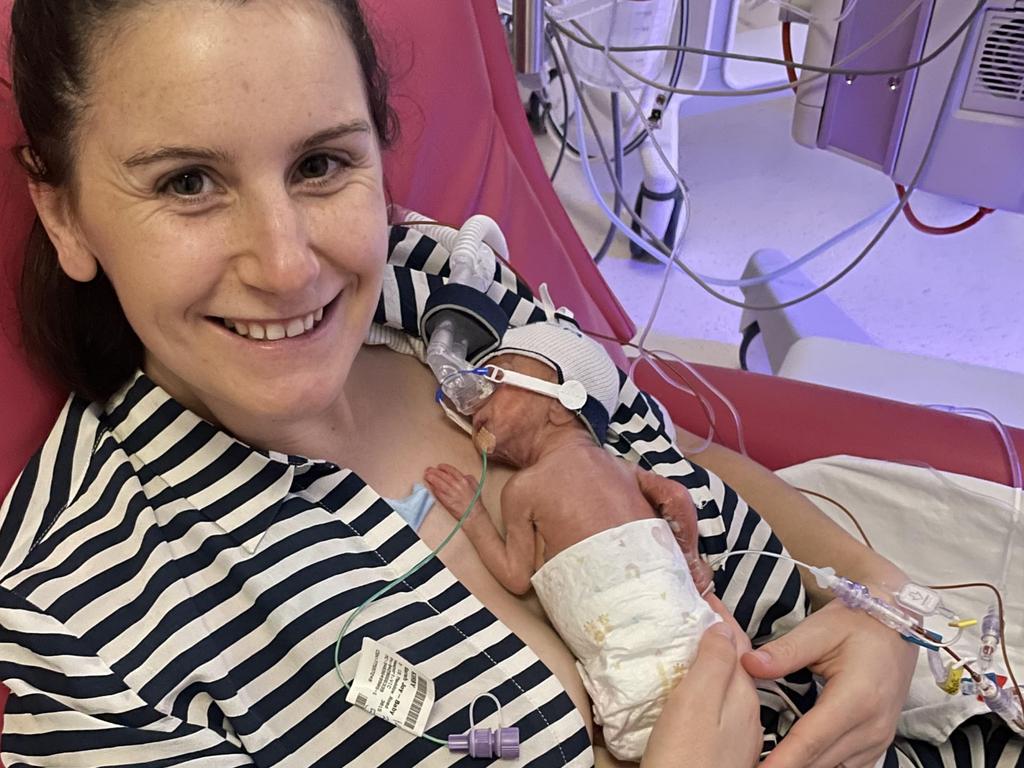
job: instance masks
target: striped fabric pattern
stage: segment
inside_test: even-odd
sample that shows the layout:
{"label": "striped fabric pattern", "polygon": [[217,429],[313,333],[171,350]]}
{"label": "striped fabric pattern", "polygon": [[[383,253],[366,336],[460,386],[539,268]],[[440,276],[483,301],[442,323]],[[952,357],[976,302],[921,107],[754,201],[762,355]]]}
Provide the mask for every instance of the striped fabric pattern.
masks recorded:
{"label": "striped fabric pattern", "polygon": [[[353,472],[330,463],[251,449],[182,407],[141,373],[103,407],[71,397],[45,444],[24,471],[0,510],[0,676],[11,691],[1,749],[6,766],[340,766],[483,765],[393,727],[348,704],[333,667],[333,645],[344,619],[369,596],[423,558],[429,550],[390,507]],[[522,766],[592,766],[593,759],[583,721],[555,678],[529,650],[435,560],[363,612],[342,644],[343,673],[350,679],[363,636],[379,640],[436,682],[437,700],[428,731],[442,738],[468,728],[470,702],[487,691],[501,700],[505,722],[522,730]],[[702,551],[712,555],[734,549],[784,550],[766,524],[717,478],[684,458],[673,446],[658,406],[624,376],[607,449],[683,483],[698,503]],[[392,229],[390,262],[370,341],[421,354],[417,321],[428,295],[447,278],[447,252],[410,228]],[[716,574],[716,591],[757,643],[789,630],[805,613],[805,597],[794,567],[772,559],[743,554]],[[508,269],[498,264],[490,293],[515,325],[544,319],[553,313]],[[790,724],[778,696],[766,691],[762,700],[769,748]],[[803,711],[813,703],[815,689],[806,670],[781,683],[787,697]],[[478,721],[494,710],[484,699],[476,709]]]}

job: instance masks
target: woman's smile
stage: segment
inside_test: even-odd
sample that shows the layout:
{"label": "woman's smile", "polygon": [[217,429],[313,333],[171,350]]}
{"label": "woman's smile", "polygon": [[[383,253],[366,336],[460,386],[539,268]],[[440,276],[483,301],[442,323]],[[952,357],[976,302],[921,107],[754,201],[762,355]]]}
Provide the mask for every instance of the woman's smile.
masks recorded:
{"label": "woman's smile", "polygon": [[296,314],[289,317],[272,319],[246,319],[230,317],[210,317],[209,320],[229,330],[234,335],[251,341],[264,342],[290,341],[301,338],[307,340],[320,336],[319,330],[342,294],[340,294],[328,303],[308,312]]}

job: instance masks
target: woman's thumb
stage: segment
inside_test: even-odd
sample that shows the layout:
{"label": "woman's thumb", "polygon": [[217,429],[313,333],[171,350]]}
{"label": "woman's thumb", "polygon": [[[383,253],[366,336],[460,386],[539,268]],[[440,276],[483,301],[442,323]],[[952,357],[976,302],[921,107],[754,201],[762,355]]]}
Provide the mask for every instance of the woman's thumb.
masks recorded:
{"label": "woman's thumb", "polygon": [[827,643],[827,635],[823,635],[806,620],[791,631],[779,638],[743,655],[740,660],[744,668],[751,676],[761,679],[772,679],[781,677],[808,666],[822,658],[826,650],[822,643]]}

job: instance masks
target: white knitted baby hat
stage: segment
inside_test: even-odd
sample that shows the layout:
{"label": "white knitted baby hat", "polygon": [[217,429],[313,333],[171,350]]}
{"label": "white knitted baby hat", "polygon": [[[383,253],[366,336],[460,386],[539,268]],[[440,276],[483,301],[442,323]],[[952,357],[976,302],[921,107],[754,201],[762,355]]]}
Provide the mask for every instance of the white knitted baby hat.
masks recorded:
{"label": "white knitted baby hat", "polygon": [[618,405],[620,385],[618,369],[605,350],[596,342],[587,337],[574,326],[552,322],[538,322],[507,330],[498,349],[479,361],[481,365],[501,354],[521,354],[543,362],[556,371],[560,382],[576,380],[583,384],[588,396],[587,402],[578,414],[600,444],[604,442],[608,424]]}

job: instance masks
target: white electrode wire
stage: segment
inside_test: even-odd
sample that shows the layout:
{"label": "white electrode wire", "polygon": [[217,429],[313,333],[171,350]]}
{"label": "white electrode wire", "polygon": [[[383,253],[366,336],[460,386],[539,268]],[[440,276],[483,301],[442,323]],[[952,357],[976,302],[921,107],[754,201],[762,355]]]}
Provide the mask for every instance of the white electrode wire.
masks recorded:
{"label": "white electrode wire", "polygon": [[[665,263],[665,267],[656,298],[646,324],[636,342],[639,354],[631,363],[628,373],[631,379],[639,362],[644,359],[668,385],[681,390],[679,384],[668,377],[654,359],[647,353],[646,342],[660,311],[672,273],[672,267],[681,248],[690,218],[689,212],[690,206],[688,188],[664,150],[655,132],[648,122],[641,106],[615,68],[608,68],[621,92],[625,94],[648,133],[648,137],[662,162],[675,180],[682,195],[683,221],[669,259]],[[736,421],[737,430],[740,430],[738,415],[730,402],[687,363],[680,361],[687,370],[726,404]],[[579,118],[582,111],[581,101],[583,97],[577,90],[577,119],[576,126],[581,148],[581,162],[589,167],[582,122]],[[714,441],[715,425],[713,417],[709,417],[710,429],[704,443],[697,452],[702,452]],[[713,410],[705,399],[701,398],[707,412],[713,415]],[[613,21],[618,10],[619,0],[614,0]],[[605,49],[605,55],[611,42],[610,31]],[[591,185],[594,194],[600,194],[596,187]],[[573,67],[571,62],[566,66]]]}
{"label": "white electrode wire", "polygon": [[[656,88],[664,92],[692,96],[724,97],[757,96],[777,93],[793,90],[793,84],[788,81],[779,85],[745,90],[707,90],[680,88],[676,86],[670,86],[647,77],[631,68],[610,52],[607,55],[610,62],[640,82]],[[853,73],[841,69],[841,64],[854,58],[881,41],[898,28],[922,4],[923,0],[915,0],[891,24],[875,37],[844,57],[828,72],[820,72],[802,80],[800,86],[814,82],[830,74],[840,74],[849,75]],[[556,28],[578,44],[587,46],[595,50],[604,50],[599,41],[577,21],[572,21],[571,25],[583,35],[582,39],[568,31],[563,24],[552,22]],[[985,0],[979,0],[977,8],[965,22],[964,30],[984,4]],[[794,62],[787,65],[802,68],[802,63]],[[714,56],[718,56],[724,52],[710,52]]]}
{"label": "white electrode wire", "polygon": [[769,3],[781,9],[787,10],[805,20],[809,23],[817,19],[812,12],[808,11],[785,0],[768,0]]}
{"label": "white electrode wire", "polygon": [[[635,134],[625,145],[624,154],[628,155],[640,147],[648,135],[645,130],[636,131],[641,123],[645,110],[638,108],[623,125],[623,135]],[[679,0],[679,18],[677,38],[681,43],[685,43],[688,30],[690,17],[689,0]],[[560,130],[554,120],[549,118],[552,127],[561,140],[561,147],[567,147],[569,152],[575,157],[579,156],[578,148],[572,146],[568,140],[569,122],[567,112]],[[560,63],[558,53],[550,43],[554,27],[548,27],[545,35],[564,91],[564,68]],[[684,51],[674,51],[676,56],[670,76],[670,81],[673,85],[679,81],[683,65]],[[643,104],[651,87],[643,83],[640,87],[639,103]],[[612,24],[609,28],[609,36],[607,44],[598,50],[617,50],[611,43]],[[548,7],[549,18],[563,19],[558,14],[556,8]],[[590,13],[606,10],[607,4],[587,12]],[[565,109],[568,110],[569,100],[563,94],[565,101]],[[617,7],[618,0],[613,0]],[[667,97],[666,105],[671,98]],[[669,52],[658,50],[654,52]]]}
{"label": "white electrode wire", "polygon": [[[654,306],[647,324],[637,343],[639,355],[630,366],[629,375],[632,376],[638,363],[642,359],[647,361],[659,376],[671,385],[679,389],[679,385],[668,378],[654,359],[649,356],[644,346],[665,295],[673,264],[678,263],[672,250],[671,256],[665,263],[665,269]],[[589,110],[577,89],[576,98],[577,109],[575,114],[577,135],[581,150],[581,165],[588,183],[597,201],[611,221],[621,228],[622,220],[612,212],[605,202],[594,177],[589,160],[584,129],[582,120],[585,112],[589,115]],[[685,366],[704,383],[726,405],[736,421],[737,433],[740,437],[741,451],[745,453],[740,422],[735,408],[722,394],[694,371],[690,365]],[[703,452],[713,441],[715,426],[714,419],[709,416],[710,430],[705,442],[696,452]],[[643,240],[628,227],[623,230],[632,238]],[[572,68],[568,70],[575,83],[576,73]],[[556,40],[564,52],[564,47],[556,32]],[[602,155],[605,155],[605,150],[598,137]],[[676,244],[677,248],[681,246],[682,238]],[[618,184],[613,174],[612,182]]]}
{"label": "white electrode wire", "polygon": [[[615,68],[609,66],[608,70],[635,110],[648,134],[649,139],[663,163],[675,180],[682,195],[683,224],[676,238],[675,246],[667,260],[656,298],[647,322],[636,343],[640,355],[631,363],[628,373],[631,379],[639,362],[644,359],[662,379],[677,389],[682,389],[665,374],[657,363],[646,351],[646,342],[662,305],[672,273],[672,268],[677,252],[681,247],[690,220],[688,187],[670,160],[648,121],[640,104]],[[583,149],[580,160],[587,165],[589,157],[586,152],[582,121],[578,119],[582,109],[580,102],[583,97],[577,90],[577,133]],[[726,399],[688,364],[682,363],[690,372],[727,404],[739,427],[738,417],[734,408]],[[620,0],[614,0],[612,12],[612,27],[609,31],[604,53],[607,57]],[[710,424],[709,434],[698,452],[705,450],[713,441],[715,426],[713,418],[709,418]],[[705,406],[709,414],[714,412],[705,399]],[[595,195],[600,193],[592,185]],[[566,67],[575,66],[570,61]]]}
{"label": "white electrode wire", "polygon": [[[682,260],[675,261],[676,265],[709,294],[732,306],[758,311],[768,311],[786,308],[798,304],[823,292],[842,279],[861,263],[888,231],[913,194],[934,152],[942,123],[941,116],[947,112],[952,99],[956,78],[950,78],[934,127],[915,174],[899,199],[899,203],[888,216],[880,229],[859,254],[842,270],[821,285],[798,297],[777,304],[755,305],[729,297],[713,288]],[[598,204],[626,237],[659,260],[671,255],[662,242],[649,243],[610,211],[600,194],[595,194]],[[580,107],[595,130],[599,150],[606,165],[610,167],[610,161],[593,120],[593,116],[586,102],[577,97],[577,123],[581,125]],[[588,165],[585,161],[582,166],[593,191],[598,189]],[[968,47],[962,46],[955,67],[959,68],[962,64]],[[561,37],[556,31],[554,38],[563,53],[563,60],[567,59]],[[650,231],[639,217],[630,209],[630,214],[643,230]],[[570,64],[567,69],[578,89],[578,77]],[[585,158],[587,153],[584,145],[581,155]],[[616,190],[622,195],[621,185]],[[613,186],[618,183],[612,179]]]}
{"label": "white electrode wire", "polygon": [[858,4],[859,0],[847,0],[847,4],[843,11],[838,16],[833,19],[836,22],[841,22],[846,20],[853,12]]}
{"label": "white electrode wire", "polygon": [[[798,269],[803,265],[827,253],[833,248],[892,210],[893,203],[886,203],[883,207],[813,249],[795,261],[773,272],[749,278],[722,278],[696,273],[701,279],[712,285],[743,288],[767,284]],[[683,239],[690,223],[690,212],[691,206],[688,186],[667,154],[643,112],[642,108],[618,73],[613,69],[609,69],[619,88],[627,97],[640,119],[656,152],[664,165],[676,182],[682,195],[682,220],[676,240],[677,246]],[[645,226],[644,232],[654,240],[660,239]],[[642,338],[646,338],[650,328],[649,323]],[[575,66],[570,61],[566,68]],[[619,0],[614,0],[617,9]],[[607,46],[603,52],[607,54]],[[657,311],[656,307],[652,317]]]}
{"label": "white electrode wire", "polygon": [[769,0],[767,1],[781,8],[789,11],[811,23],[823,21],[842,22],[854,11],[858,3],[858,0],[848,0],[847,6],[838,16],[827,19],[816,15],[786,0]]}
{"label": "white electrode wire", "polygon": [[[682,245],[690,220],[688,187],[675,167],[675,161],[670,161],[655,133],[643,113],[640,105],[633,96],[629,88],[615,69],[609,68],[617,84],[640,116],[647,131],[651,142],[662,163],[674,179],[682,196],[681,204],[683,208],[683,224],[667,261],[657,297],[647,322],[637,342],[641,350],[645,349],[645,344],[658,314],[672,273],[672,266]],[[613,13],[617,11],[619,0],[614,0]],[[577,130],[582,131],[582,122],[577,121]],[[582,108],[578,104],[577,113]],[[608,55],[606,46],[604,53]],[[609,33],[609,45],[611,39]]]}
{"label": "white electrode wire", "polygon": [[719,278],[698,273],[708,284],[730,287],[746,288],[767,284],[794,271],[825,254],[869,225],[875,222],[891,211],[895,203],[890,202],[809,251],[791,263],[772,272],[748,278],[729,279],[725,278]]}
{"label": "white electrode wire", "polygon": [[[872,76],[903,73],[920,68],[939,57],[958,39],[984,8],[984,0],[980,0],[962,24],[932,52],[915,61],[904,65],[882,68],[847,68],[842,65],[879,42],[890,34],[920,6],[922,0],[917,0],[902,12],[898,18],[878,35],[831,66],[815,65],[797,61],[689,46],[653,45],[631,46],[620,45],[609,47],[609,53],[643,52],[652,51],[677,52],[795,68],[824,75],[861,76]],[[691,91],[683,95],[743,96],[792,90],[793,84],[788,83],[769,89],[755,89],[751,91]],[[556,19],[551,19],[551,24],[577,44],[595,50],[603,50],[601,44],[593,38],[589,40],[574,33]],[[658,83],[646,83],[662,91],[675,92],[682,89],[674,89]],[[585,36],[590,34],[578,24],[574,24]],[[813,82],[813,78],[806,78],[803,83]]]}
{"label": "white electrode wire", "polygon": [[[670,160],[655,132],[648,120],[640,104],[615,68],[608,69],[619,87],[631,104],[639,117],[651,143],[663,164],[675,181],[681,194],[682,220],[676,239],[676,249],[680,245],[689,226],[690,218],[690,207],[689,190],[687,185],[675,166],[678,160]],[[605,57],[609,55],[607,45],[603,51]],[[666,119],[677,119],[670,112]],[[616,10],[620,0],[614,0]],[[669,280],[666,275],[665,281]],[[611,36],[609,34],[609,45]]]}

